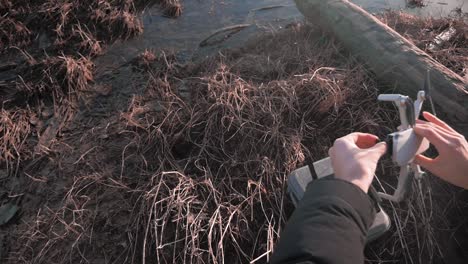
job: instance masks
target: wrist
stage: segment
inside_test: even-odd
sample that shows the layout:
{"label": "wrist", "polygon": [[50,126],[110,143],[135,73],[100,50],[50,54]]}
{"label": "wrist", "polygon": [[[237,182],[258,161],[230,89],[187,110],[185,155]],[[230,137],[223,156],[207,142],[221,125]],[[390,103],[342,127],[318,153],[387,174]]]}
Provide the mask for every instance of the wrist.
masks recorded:
{"label": "wrist", "polygon": [[362,164],[358,163],[355,163],[354,165],[345,172],[335,172],[335,177],[353,184],[360,188],[360,189],[366,193],[367,193],[373,178],[374,173]]}
{"label": "wrist", "polygon": [[370,185],[367,181],[365,181],[362,179],[354,179],[350,181],[349,182],[355,185],[360,188],[360,189],[366,193],[368,193],[368,192]]}

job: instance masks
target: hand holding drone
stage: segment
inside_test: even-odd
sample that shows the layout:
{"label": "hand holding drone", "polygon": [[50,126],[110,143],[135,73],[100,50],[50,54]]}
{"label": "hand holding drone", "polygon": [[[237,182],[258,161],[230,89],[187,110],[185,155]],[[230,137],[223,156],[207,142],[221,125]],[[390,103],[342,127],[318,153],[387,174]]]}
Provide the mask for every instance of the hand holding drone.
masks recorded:
{"label": "hand holding drone", "polygon": [[428,71],[423,90],[419,91],[417,95],[417,100],[413,102],[410,97],[398,94],[382,94],[378,96],[378,100],[383,101],[389,101],[394,103],[397,107],[399,111],[401,123],[397,131],[389,135],[386,140],[388,146],[387,150],[391,156],[394,163],[400,167],[400,171],[398,179],[398,184],[393,195],[379,192],[381,198],[396,202],[401,202],[406,196],[411,188],[413,178],[419,180],[425,175],[419,166],[414,163],[415,156],[421,154],[429,148],[429,142],[425,139],[417,136],[413,129],[416,123],[417,116],[419,117],[424,101],[429,100],[433,113],[435,114],[434,107],[430,93],[431,89],[429,72]]}
{"label": "hand holding drone", "polygon": [[[377,100],[393,102],[397,107],[399,111],[401,123],[396,132],[389,134],[386,140],[387,146],[387,151],[391,156],[394,163],[400,167],[400,171],[397,186],[393,195],[381,192],[377,193],[374,188],[370,188],[368,193],[376,206],[377,213],[373,224],[369,230],[367,240],[372,241],[387,231],[390,227],[390,220],[388,216],[379,204],[381,198],[396,202],[402,201],[410,191],[413,179],[421,179],[424,174],[418,165],[414,163],[414,157],[428,149],[429,143],[427,140],[416,135],[413,129],[416,123],[416,119],[420,113],[425,100],[429,100],[434,114],[434,107],[430,93],[431,89],[429,72],[428,71],[423,90],[419,91],[417,95],[417,100],[413,101],[410,97],[398,94],[380,94]],[[329,157],[313,163],[315,175],[311,173],[309,166],[305,166],[293,171],[288,179],[288,190],[294,204],[297,204],[302,198],[308,184],[314,180],[325,177],[334,175],[331,159]]]}

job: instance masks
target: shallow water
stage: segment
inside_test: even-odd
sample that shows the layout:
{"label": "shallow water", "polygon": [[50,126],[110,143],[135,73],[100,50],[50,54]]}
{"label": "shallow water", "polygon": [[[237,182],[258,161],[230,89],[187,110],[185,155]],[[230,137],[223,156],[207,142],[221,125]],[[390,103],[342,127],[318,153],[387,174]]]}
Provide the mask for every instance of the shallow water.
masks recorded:
{"label": "shallow water", "polygon": [[[269,31],[273,32],[296,21],[300,21],[304,18],[296,8],[293,0],[183,0],[184,11],[181,17],[174,19],[162,17],[160,10],[156,7],[149,8],[143,13],[144,33],[137,38],[120,43],[116,43],[108,49],[107,53],[96,60],[97,67],[103,70],[117,68],[142,52],[146,49],[157,50],[163,49],[176,51],[181,57],[186,58],[205,56],[226,47],[233,47],[242,45],[246,39],[258,34]],[[461,8],[462,12],[468,12],[468,0],[444,0],[426,1],[427,6],[420,8],[407,8],[404,0],[351,0],[370,12],[374,13],[388,9],[404,9],[411,13],[426,16],[446,16],[456,8]],[[239,24],[248,24],[251,25],[219,43],[208,47],[199,47],[200,43],[218,29]],[[219,36],[226,36],[226,33]]]}
{"label": "shallow water", "polygon": [[[175,19],[163,17],[158,7],[153,7],[143,12],[144,32],[141,36],[121,43],[117,43],[110,47],[105,55],[98,58],[97,63],[102,62],[107,65],[119,64],[134,57],[146,49],[160,50],[158,49],[174,50],[183,55],[189,57],[196,53],[218,49],[223,47],[240,45],[246,38],[264,31],[274,31],[289,23],[302,19],[302,16],[296,8],[293,0],[183,0],[183,12],[181,16]],[[218,45],[203,48],[199,48],[199,43],[218,29],[239,24],[251,24],[251,26],[241,31]]]}

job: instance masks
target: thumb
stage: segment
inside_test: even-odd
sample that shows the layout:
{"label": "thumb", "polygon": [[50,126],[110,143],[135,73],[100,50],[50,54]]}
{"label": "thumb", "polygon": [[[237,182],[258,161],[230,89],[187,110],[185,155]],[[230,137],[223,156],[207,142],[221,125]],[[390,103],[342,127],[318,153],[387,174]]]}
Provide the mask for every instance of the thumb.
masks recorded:
{"label": "thumb", "polygon": [[419,165],[426,169],[430,171],[433,171],[434,166],[435,162],[435,160],[424,156],[422,155],[416,155],[414,161],[417,165]]}
{"label": "thumb", "polygon": [[379,158],[385,154],[387,150],[387,144],[385,142],[381,142],[368,149],[377,154],[378,154]]}

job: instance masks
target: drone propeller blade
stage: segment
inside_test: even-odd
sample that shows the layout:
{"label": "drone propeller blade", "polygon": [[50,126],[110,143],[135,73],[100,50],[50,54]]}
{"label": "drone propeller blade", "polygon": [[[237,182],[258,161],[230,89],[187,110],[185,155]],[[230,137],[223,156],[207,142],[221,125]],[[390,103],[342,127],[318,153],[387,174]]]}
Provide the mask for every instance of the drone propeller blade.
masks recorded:
{"label": "drone propeller blade", "polygon": [[425,95],[429,97],[430,97],[430,93],[432,89],[431,90],[430,75],[430,70],[427,70],[427,72],[425,78],[424,87]]}
{"label": "drone propeller blade", "polygon": [[412,99],[408,97],[405,101],[406,107],[406,115],[408,120],[409,126],[413,127],[415,124],[415,120],[416,120],[415,116],[414,103]]}
{"label": "drone propeller blade", "polygon": [[426,76],[426,78],[424,84],[424,90],[426,98],[429,99],[429,102],[431,106],[432,113],[435,117],[436,116],[435,107],[432,98],[432,93],[431,95],[432,89],[430,79],[430,70],[428,70]]}

